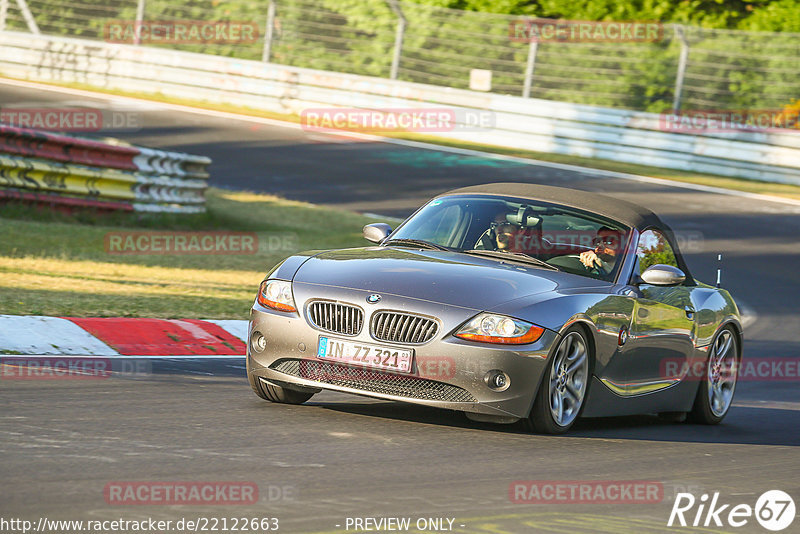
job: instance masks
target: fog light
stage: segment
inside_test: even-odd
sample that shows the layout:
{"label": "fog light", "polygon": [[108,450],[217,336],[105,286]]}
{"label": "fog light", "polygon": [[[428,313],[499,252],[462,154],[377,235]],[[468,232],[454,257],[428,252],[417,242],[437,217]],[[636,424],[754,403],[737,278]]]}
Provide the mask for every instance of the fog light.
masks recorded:
{"label": "fog light", "polygon": [[485,382],[490,389],[497,391],[505,391],[510,385],[510,378],[507,374],[500,370],[492,370],[487,372],[484,378]]}
{"label": "fog light", "polygon": [[259,353],[263,352],[266,347],[267,342],[266,339],[261,332],[255,330],[251,336],[251,348],[254,352]]}

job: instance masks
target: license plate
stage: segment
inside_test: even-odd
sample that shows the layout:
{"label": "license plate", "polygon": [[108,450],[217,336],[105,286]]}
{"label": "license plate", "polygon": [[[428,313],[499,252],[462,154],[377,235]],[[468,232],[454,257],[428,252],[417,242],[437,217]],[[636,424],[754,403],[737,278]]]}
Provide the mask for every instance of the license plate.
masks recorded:
{"label": "license plate", "polygon": [[410,373],[413,356],[413,350],[387,347],[320,336],[317,354],[317,358],[333,361],[370,367],[378,369]]}

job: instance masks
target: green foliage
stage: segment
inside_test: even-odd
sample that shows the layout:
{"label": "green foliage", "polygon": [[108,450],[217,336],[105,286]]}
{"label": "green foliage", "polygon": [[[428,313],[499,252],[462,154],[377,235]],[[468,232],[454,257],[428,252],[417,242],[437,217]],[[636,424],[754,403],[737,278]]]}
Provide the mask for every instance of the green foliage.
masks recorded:
{"label": "green foliage", "polygon": [[273,46],[272,60],[278,63],[303,67],[384,77],[389,77],[396,18],[386,3],[380,0],[319,0],[309,6],[296,2],[279,2],[277,12],[277,27],[276,40]]}
{"label": "green foliage", "polygon": [[739,25],[740,29],[759,31],[800,32],[800,0],[775,0],[766,3],[762,6],[752,12],[750,16],[742,20]]}
{"label": "green foliage", "polygon": [[410,0],[416,3],[441,7],[502,14],[527,15],[547,18],[594,21],[622,21],[647,20],[696,25],[707,28],[738,28],[760,31],[800,31],[800,25],[783,23],[789,19],[800,22],[800,0],[663,0],[497,0]]}
{"label": "green foliage", "polygon": [[416,3],[445,8],[488,13],[520,15],[536,15],[537,3],[526,0],[410,0]]}
{"label": "green foliage", "polygon": [[640,273],[643,272],[652,265],[661,264],[677,266],[677,262],[672,249],[661,235],[658,233],[658,240],[647,247],[642,247],[636,252],[639,256],[639,265]]}
{"label": "green foliage", "polygon": [[[690,45],[689,62],[684,84],[683,109],[781,109],[800,95],[800,83],[795,75],[800,67],[800,40],[796,35],[717,31],[723,29],[800,32],[800,0],[405,0],[397,2],[406,22],[399,72],[400,80],[466,89],[472,69],[491,70],[493,93],[522,95],[529,44],[513,40],[515,22],[529,17],[592,21],[652,21],[686,24]],[[539,42],[530,96],[545,99],[658,112],[671,109],[681,46],[671,26],[665,25],[663,39],[653,43],[631,42]],[[399,18],[387,0],[274,0],[277,6],[270,60],[279,64],[380,77],[389,77]],[[42,32],[102,39],[109,20],[135,20],[137,0],[84,0],[77,5],[64,0],[28,0]],[[193,20],[250,22],[257,24],[263,36],[269,0],[145,0],[145,21]],[[264,44],[261,38],[255,43],[191,43],[155,45],[195,52],[260,60]],[[22,30],[24,22],[11,6],[8,27]]]}

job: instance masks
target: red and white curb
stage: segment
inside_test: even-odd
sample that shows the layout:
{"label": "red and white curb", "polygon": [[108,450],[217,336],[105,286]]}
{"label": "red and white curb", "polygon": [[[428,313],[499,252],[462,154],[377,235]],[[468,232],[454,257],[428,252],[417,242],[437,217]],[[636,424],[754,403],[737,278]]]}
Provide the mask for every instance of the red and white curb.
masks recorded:
{"label": "red and white curb", "polygon": [[[244,320],[217,320],[126,318],[89,318],[0,315],[0,354],[11,355],[60,355],[153,358],[169,357],[182,358],[210,357],[227,358],[242,358],[246,353],[248,322]],[[748,327],[756,321],[758,315],[739,300],[743,326]]]}
{"label": "red and white curb", "polygon": [[169,357],[186,358],[208,357],[241,358],[246,354],[247,320],[152,319],[146,318],[88,318],[0,315],[0,354],[13,355],[69,355],[113,357],[117,356],[151,358]]}

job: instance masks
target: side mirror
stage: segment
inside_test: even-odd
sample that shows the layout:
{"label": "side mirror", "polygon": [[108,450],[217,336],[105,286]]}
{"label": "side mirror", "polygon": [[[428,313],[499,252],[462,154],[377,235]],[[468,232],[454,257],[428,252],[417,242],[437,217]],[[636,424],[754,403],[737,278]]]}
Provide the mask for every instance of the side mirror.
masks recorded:
{"label": "side mirror", "polygon": [[685,273],[676,267],[663,264],[656,264],[645,270],[641,275],[642,282],[646,284],[661,286],[668,286],[677,285],[683,283],[686,278]]}
{"label": "side mirror", "polygon": [[385,223],[374,223],[363,226],[363,235],[365,239],[373,243],[380,243],[392,233],[392,227]]}

